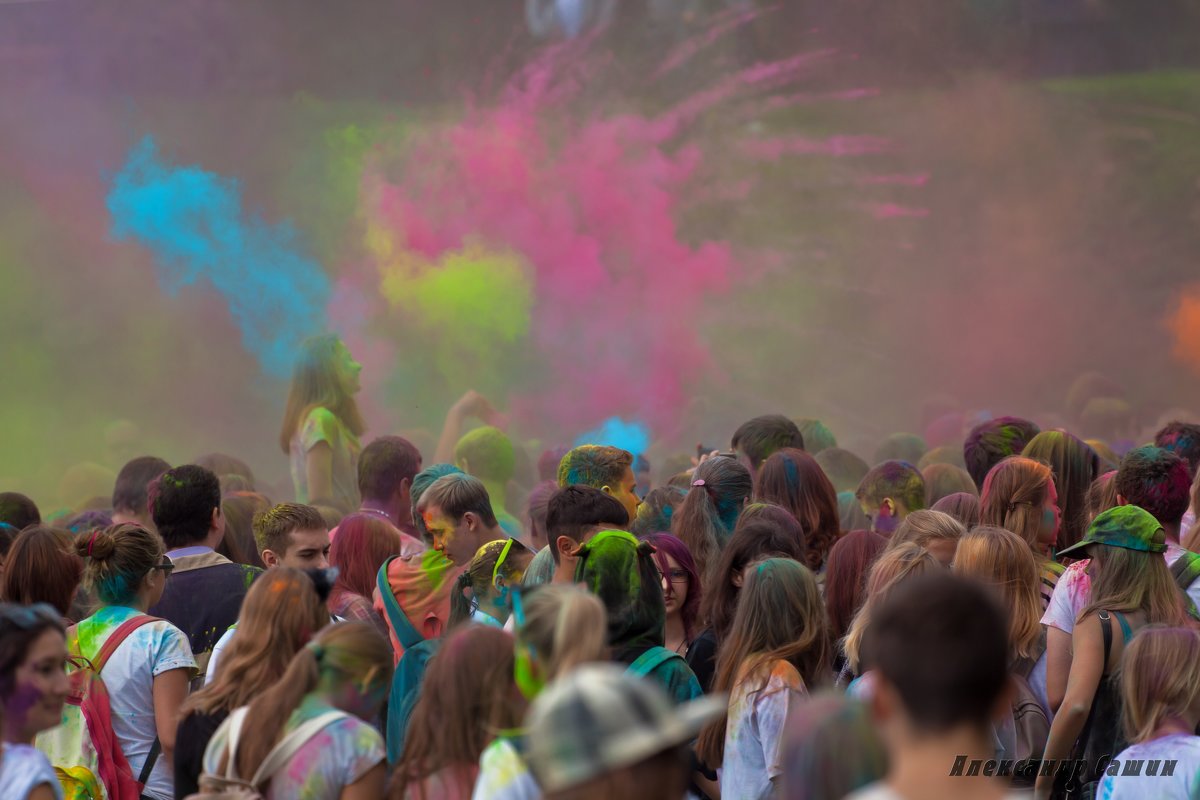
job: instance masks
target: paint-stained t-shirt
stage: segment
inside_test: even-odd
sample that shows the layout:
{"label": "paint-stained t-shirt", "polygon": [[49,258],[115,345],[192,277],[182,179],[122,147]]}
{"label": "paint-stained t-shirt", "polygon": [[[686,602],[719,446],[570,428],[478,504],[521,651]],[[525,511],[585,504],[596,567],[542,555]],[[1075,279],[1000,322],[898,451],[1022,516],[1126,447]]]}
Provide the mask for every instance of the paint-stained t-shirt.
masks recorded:
{"label": "paint-stained t-shirt", "polygon": [[[348,512],[359,507],[360,501],[357,479],[357,466],[361,448],[358,437],[350,431],[338,416],[325,407],[315,407],[309,413],[290,442],[290,464],[296,499],[300,503],[309,503],[314,501],[331,500],[344,511]],[[326,443],[331,449],[331,476],[332,498],[312,498],[309,493],[307,473],[307,453],[319,443]]]}
{"label": "paint-stained t-shirt", "polygon": [[[1130,746],[1118,754],[1115,760],[1121,764],[1119,775],[1107,775],[1101,779],[1096,796],[1099,800],[1140,800],[1152,797],[1166,800],[1200,798],[1200,736],[1177,734]],[[1176,762],[1169,767],[1165,766],[1171,761]],[[1137,774],[1125,774],[1136,770]]]}
{"label": "paint-stained t-shirt", "polygon": [[[375,728],[359,719],[349,715],[328,725],[304,744],[272,779],[265,797],[269,800],[337,800],[344,788],[358,781],[386,758],[383,739]],[[231,720],[226,720],[212,737],[204,755],[204,771],[218,775],[222,757],[227,747]],[[290,717],[280,738],[306,721],[335,709],[308,696]]]}
{"label": "paint-stained t-shirt", "polygon": [[[188,640],[182,631],[167,621],[158,621],[138,627],[118,646],[103,669],[102,676],[109,698],[113,729],[134,776],[139,775],[157,736],[153,694],[154,677],[174,669],[187,669],[190,677],[196,666]],[[126,621],[144,613],[128,607],[108,606],[78,624],[79,649],[86,657],[94,657],[112,632]],[[146,795],[164,800],[173,798],[172,769],[166,758],[158,757],[145,790]]]}
{"label": "paint-stained t-shirt", "polygon": [[511,742],[506,738],[497,738],[487,746],[481,756],[479,774],[471,800],[540,800],[542,794],[526,763]]}
{"label": "paint-stained t-shirt", "polygon": [[789,662],[778,660],[771,664],[765,683],[762,669],[752,676],[740,675],[730,698],[725,740],[725,752],[721,778],[722,800],[765,800],[774,796],[772,780],[782,774],[784,748],[783,731],[790,709],[808,693],[804,682],[796,668]]}
{"label": "paint-stained t-shirt", "polygon": [[49,761],[41,752],[30,746],[11,743],[0,743],[0,796],[14,800],[25,800],[34,789],[46,785],[57,800],[63,800],[63,790]]}

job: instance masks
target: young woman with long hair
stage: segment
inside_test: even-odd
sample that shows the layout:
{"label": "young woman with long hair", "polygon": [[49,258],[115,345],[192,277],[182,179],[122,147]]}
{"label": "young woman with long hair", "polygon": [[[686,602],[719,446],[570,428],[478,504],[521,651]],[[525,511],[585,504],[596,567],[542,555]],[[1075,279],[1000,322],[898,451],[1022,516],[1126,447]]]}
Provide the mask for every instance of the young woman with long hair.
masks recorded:
{"label": "young woman with long hair", "polygon": [[0,605],[0,725],[4,735],[0,739],[0,783],[4,797],[16,800],[62,800],[62,789],[48,758],[33,746],[36,735],[60,724],[63,707],[71,688],[65,670],[68,656],[63,623],[57,609],[44,604],[25,606],[5,603]]}
{"label": "young woman with long hair", "polygon": [[294,369],[280,436],[280,446],[291,458],[291,470],[297,502],[333,504],[345,514],[359,507],[360,500],[357,479],[357,461],[361,446],[359,438],[366,428],[354,398],[360,388],[359,377],[362,367],[353,358],[344,343],[333,333],[305,339]]}
{"label": "young woman with long hair", "polygon": [[840,644],[854,616],[864,601],[867,576],[874,561],[887,546],[888,539],[879,533],[865,530],[846,532],[830,550],[826,568],[824,594],[831,633],[831,639],[836,645],[834,659],[835,669],[840,671],[845,661],[840,649]]}
{"label": "young woman with long hair", "polygon": [[481,546],[466,568],[458,577],[450,599],[449,629],[470,621],[499,628],[504,626],[509,614],[507,599],[511,590],[521,585],[525,571],[535,555],[515,539],[500,539]]}
{"label": "young woman with long hair", "polygon": [[472,625],[454,632],[445,640],[430,663],[406,735],[404,749],[387,793],[392,800],[468,800],[475,788],[480,758],[488,744],[502,732],[515,730],[521,724],[526,704],[514,681],[515,648],[512,636],[501,629]]}
{"label": "young woman with long hair", "polygon": [[837,494],[833,486],[814,458],[804,451],[792,448],[784,448],[771,455],[761,466],[755,490],[755,501],[777,504],[790,511],[803,528],[806,541],[807,565],[818,573],[823,569],[830,549],[841,534]]}
{"label": "young woman with long hair", "polygon": [[644,539],[655,548],[654,560],[661,576],[666,608],[665,647],[684,656],[699,631],[698,619],[702,596],[702,590],[698,572],[690,553],[682,541],[668,533],[653,533]]}
{"label": "young woman with long hair", "polygon": [[[197,666],[186,633],[163,619],[138,626],[118,645],[105,665],[103,676],[109,698],[114,734],[134,776],[141,775],[147,762],[153,762],[142,794],[157,800],[168,800],[174,794],[171,767],[174,753],[178,714]],[[161,597],[173,564],[165,556],[162,538],[139,525],[125,522],[74,540],[75,553],[85,561],[84,582],[101,607],[74,628],[68,642],[71,652],[93,660],[107,640],[125,623],[148,616],[148,611]]]}
{"label": "young woman with long hair", "polygon": [[12,544],[5,565],[2,596],[5,601],[26,605],[45,603],[57,609],[64,620],[68,620],[83,573],[83,561],[73,550],[73,537],[67,531],[43,526],[34,526],[23,531]]}
{"label": "young woman with long hair", "polygon": [[1057,537],[1057,546],[1061,550],[1072,546],[1080,540],[1088,525],[1084,513],[1084,497],[1092,482],[1101,472],[1099,458],[1093,449],[1077,437],[1060,429],[1040,432],[1028,442],[1020,455],[1047,464],[1051,469],[1056,490],[1058,506],[1061,510],[1061,528]]}
{"label": "young woman with long hair", "polygon": [[981,524],[1004,528],[1018,535],[1028,544],[1039,564],[1039,573],[1042,585],[1040,589],[1043,611],[1048,606],[1055,586],[1065,569],[1052,558],[1062,519],[1058,503],[1058,496],[1052,469],[1044,463],[1022,456],[1011,456],[996,464],[985,478],[981,496]]}
{"label": "young woman with long hair", "polygon": [[205,752],[202,789],[210,776],[224,776],[229,765],[231,735],[237,730],[236,775],[248,782],[280,742],[310,722],[319,727],[271,777],[263,795],[269,800],[300,798],[307,800],[373,800],[382,796],[386,779],[386,754],[382,737],[369,721],[376,718],[386,701],[393,670],[392,654],[386,642],[369,623],[347,622],[327,626],[296,652],[280,679],[226,719],[213,736]]}
{"label": "young woman with long hair", "polygon": [[[557,584],[543,586],[514,597],[516,658],[514,668],[518,689],[531,702],[542,688],[582,664],[607,661],[607,615],[600,600],[579,586]],[[521,754],[520,735],[500,734],[483,751],[472,800],[539,800],[542,795]]]}
{"label": "young woman with long hair", "polygon": [[[1076,621],[1072,635],[1072,656],[1064,698],[1053,720],[1044,759],[1082,758],[1086,762],[1085,782],[1097,779],[1098,760],[1125,747],[1119,719],[1120,703],[1115,672],[1134,633],[1150,623],[1180,626],[1189,624],[1182,596],[1161,554],[1167,549],[1164,529],[1151,514],[1136,506],[1121,506],[1102,513],[1093,521],[1081,543],[1063,553],[1086,550],[1091,558],[1091,598]],[[1038,776],[1038,795],[1048,795],[1055,776]]]}
{"label": "young woman with long hair", "polygon": [[717,456],[706,460],[696,468],[688,495],[672,515],[671,533],[686,544],[695,561],[702,581],[707,584],[709,577],[708,573],[731,536],[738,520],[753,491],[753,479],[749,470],[736,459]]}
{"label": "young woman with long hair", "polygon": [[1193,798],[1200,792],[1200,737],[1195,735],[1200,718],[1200,632],[1193,627],[1146,626],[1130,643],[1123,658],[1119,677],[1122,700],[1122,719],[1125,736],[1130,745],[1115,756],[1114,763],[1174,764],[1172,772],[1148,769],[1138,774],[1105,775],[1096,796],[1112,800],[1138,800],[1145,797]]}
{"label": "young woman with long hair", "polygon": [[940,563],[931,553],[915,544],[908,542],[885,550],[878,557],[872,566],[867,578],[864,601],[853,618],[842,642],[842,649],[846,662],[838,682],[843,685],[849,682],[849,678],[863,675],[870,666],[869,659],[863,651],[863,643],[873,612],[885,602],[889,594],[901,583],[915,576],[943,569]]}
{"label": "young woman with long hair", "polygon": [[806,554],[803,530],[790,512],[774,504],[756,503],[747,508],[738,523],[733,536],[715,566],[713,578],[705,588],[699,616],[706,627],[693,639],[686,658],[705,692],[711,691],[716,668],[717,651],[732,626],[739,594],[744,582],[744,571],[753,562],[769,557],[778,556],[804,562]]}
{"label": "young woman with long hair", "polygon": [[1019,536],[1003,528],[980,526],[965,535],[959,542],[953,566],[955,572],[994,588],[1009,616],[1010,665],[1024,677],[1049,717],[1050,709],[1046,686],[1046,637],[1040,622],[1042,610],[1038,593],[1039,580],[1037,563],[1028,546]]}
{"label": "young woman with long hair", "polygon": [[246,705],[279,681],[297,652],[321,629],[329,623],[329,616],[311,579],[301,571],[285,567],[276,567],[263,574],[250,588],[243,603],[238,626],[240,634],[232,638],[221,659],[221,669],[209,684],[188,698],[181,708],[174,763],[176,796],[185,797],[197,791],[206,747],[215,732],[233,710]]}
{"label": "young woman with long hair", "polygon": [[329,612],[337,618],[370,622],[386,637],[388,628],[385,621],[374,608],[372,598],[379,569],[388,558],[399,553],[402,546],[400,531],[387,520],[368,514],[353,514],[344,518],[338,527],[329,552],[329,564],[338,570],[334,585],[328,601]]}
{"label": "young woman with long hair", "polygon": [[831,656],[824,606],[813,572],[792,559],[770,558],[751,566],[740,597],[732,631],[722,646],[718,661],[716,690],[730,693],[727,716],[702,730],[696,753],[706,765],[723,764],[721,783],[733,790],[736,797],[762,799],[773,797],[775,784],[782,772],[783,730],[790,707],[810,691],[829,683]]}

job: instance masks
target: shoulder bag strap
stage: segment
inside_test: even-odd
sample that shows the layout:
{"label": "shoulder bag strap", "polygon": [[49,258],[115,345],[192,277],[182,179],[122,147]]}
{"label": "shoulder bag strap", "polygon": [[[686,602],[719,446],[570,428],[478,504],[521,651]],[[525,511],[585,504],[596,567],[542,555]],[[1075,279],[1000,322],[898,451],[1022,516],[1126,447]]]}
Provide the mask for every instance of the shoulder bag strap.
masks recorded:
{"label": "shoulder bag strap", "polygon": [[397,639],[406,650],[416,646],[426,639],[414,628],[395,597],[387,577],[388,569],[395,557],[388,559],[381,567],[377,576],[377,582],[387,615],[395,632]]}
{"label": "shoulder bag strap", "polygon": [[660,665],[673,658],[683,658],[678,654],[662,646],[654,646],[642,653],[627,669],[629,673],[643,677],[647,676]]}
{"label": "shoulder bag strap", "polygon": [[305,722],[289,733],[270,751],[256,772],[251,782],[252,786],[259,787],[268,781],[310,740],[324,729],[324,728],[350,715],[340,711],[329,711]]}

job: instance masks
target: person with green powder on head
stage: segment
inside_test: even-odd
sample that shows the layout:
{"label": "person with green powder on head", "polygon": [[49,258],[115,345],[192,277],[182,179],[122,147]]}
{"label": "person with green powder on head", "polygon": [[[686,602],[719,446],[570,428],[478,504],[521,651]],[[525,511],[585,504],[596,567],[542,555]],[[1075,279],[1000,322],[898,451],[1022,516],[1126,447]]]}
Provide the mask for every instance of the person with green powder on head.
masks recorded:
{"label": "person with green powder on head", "polygon": [[477,478],[483,483],[491,499],[492,509],[501,527],[509,537],[519,538],[523,535],[520,521],[506,510],[504,504],[508,483],[513,477],[516,461],[515,451],[512,442],[504,432],[493,426],[483,426],[469,432],[460,438],[455,448],[455,463],[464,472]]}
{"label": "person with green powder on head", "polygon": [[626,665],[628,671],[660,684],[677,704],[699,697],[703,692],[697,678],[682,656],[664,647],[666,610],[661,578],[653,557],[654,547],[624,531],[601,530],[579,549],[575,577],[577,582],[583,584],[602,601],[607,611],[608,639],[612,661]]}

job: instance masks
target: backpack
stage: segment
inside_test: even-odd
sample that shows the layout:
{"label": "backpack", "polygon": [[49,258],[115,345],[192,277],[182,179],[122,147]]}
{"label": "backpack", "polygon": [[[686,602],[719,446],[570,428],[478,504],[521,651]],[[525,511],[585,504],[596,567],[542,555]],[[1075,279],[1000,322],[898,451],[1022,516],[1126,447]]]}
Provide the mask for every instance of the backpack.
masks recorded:
{"label": "backpack", "polygon": [[[1046,634],[1044,628],[1032,657],[1019,659],[1013,666],[1011,674],[1015,690],[1011,706],[1015,732],[1015,761],[1040,761],[1047,743],[1050,729],[1050,721],[1047,713],[1030,686],[1029,677],[1035,665],[1046,649]],[[1014,776],[1024,775],[1023,771],[1014,769]]]}
{"label": "backpack", "polygon": [[161,620],[147,615],[139,615],[124,622],[110,634],[93,658],[89,660],[81,651],[77,625],[67,630],[73,668],[70,672],[71,690],[64,707],[62,725],[38,735],[35,745],[47,756],[60,780],[66,797],[117,800],[138,800],[161,751],[157,738],[140,773],[135,779],[113,730],[109,696],[101,675],[108,660],[124,640],[141,626]]}
{"label": "backpack", "polygon": [[673,658],[683,658],[680,655],[662,646],[653,646],[641,654],[625,671],[629,674],[640,677],[648,677],[657,667]]}
{"label": "backpack", "polygon": [[437,651],[440,641],[426,639],[415,629],[394,596],[387,579],[388,567],[393,559],[389,558],[382,566],[377,576],[377,584],[384,603],[386,614],[399,642],[404,648],[404,653],[394,672],[388,700],[385,738],[389,765],[394,765],[399,759],[402,752],[408,723],[419,694],[428,662]]}
{"label": "backpack", "polygon": [[[680,704],[701,696],[703,691],[683,656],[662,646],[651,646],[626,668],[627,674],[654,680],[670,695],[673,704]],[[678,679],[684,676],[668,672],[665,676],[652,675],[659,667],[674,659],[678,659],[683,663],[688,680],[682,683]]]}
{"label": "backpack", "polygon": [[1195,619],[1200,619],[1200,614],[1187,591],[1192,584],[1200,575],[1200,554],[1187,551],[1174,561],[1170,570],[1177,586],[1183,591],[1188,613]]}
{"label": "backpack", "polygon": [[246,781],[238,777],[235,763],[241,730],[248,711],[247,706],[233,711],[229,719],[230,730],[226,746],[226,766],[224,775],[203,774],[199,781],[200,791],[188,796],[185,800],[263,800],[262,788],[310,740],[329,725],[349,715],[336,711],[327,712],[305,722],[282,738],[267,755],[250,780]]}

